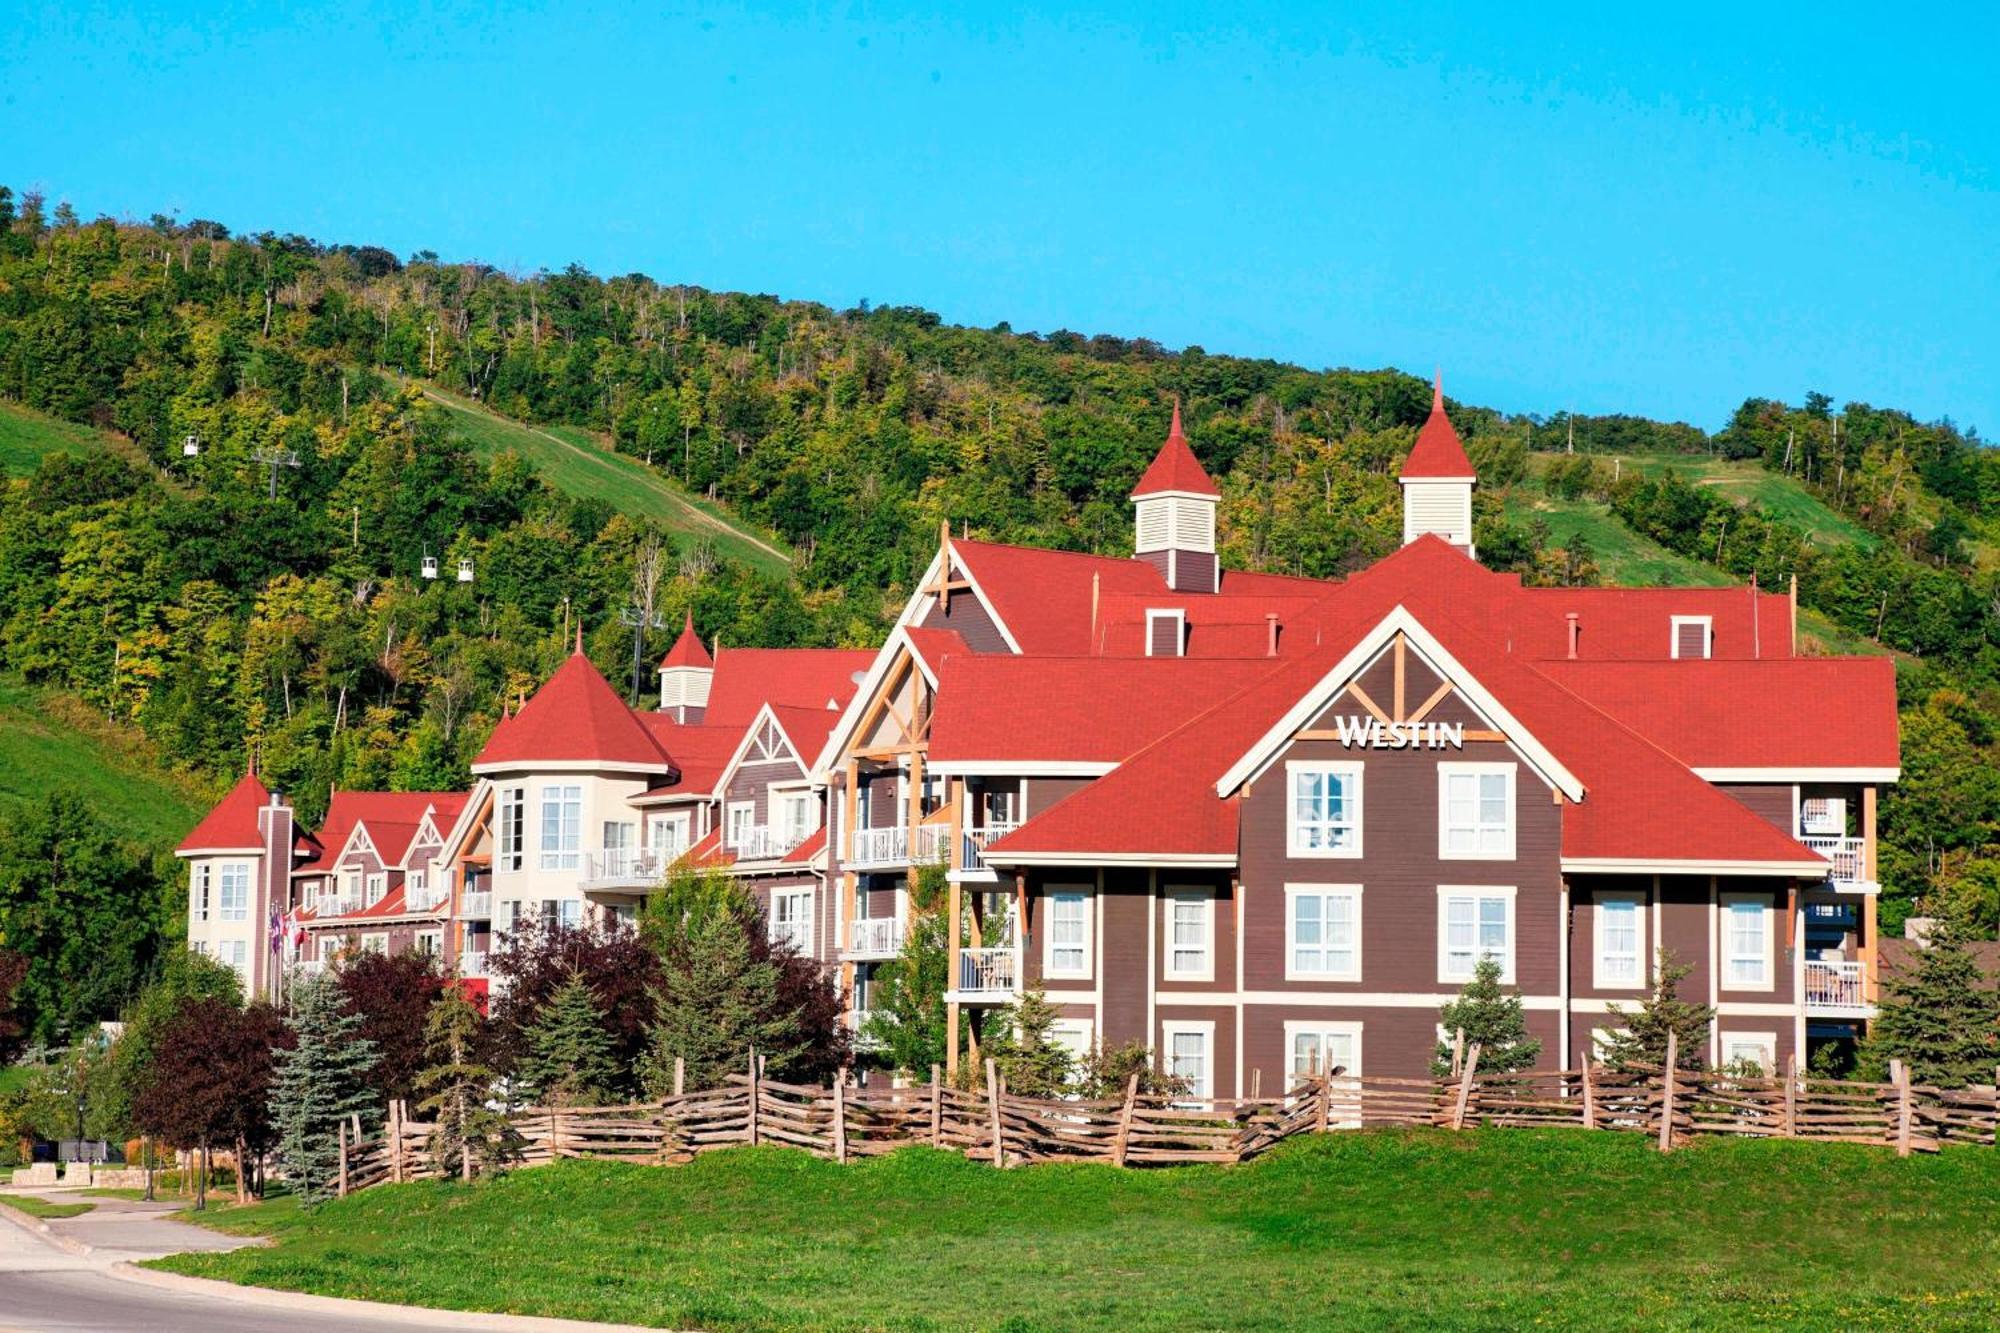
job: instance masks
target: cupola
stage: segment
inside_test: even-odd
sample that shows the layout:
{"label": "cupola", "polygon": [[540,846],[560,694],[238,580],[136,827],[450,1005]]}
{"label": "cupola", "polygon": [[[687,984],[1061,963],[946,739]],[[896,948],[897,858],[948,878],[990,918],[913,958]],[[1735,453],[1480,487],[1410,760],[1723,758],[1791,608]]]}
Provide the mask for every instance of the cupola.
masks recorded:
{"label": "cupola", "polygon": [[1476,559],[1472,533],[1472,493],[1476,480],[1471,464],[1445,410],[1440,375],[1435,383],[1432,408],[1398,477],[1403,493],[1404,545],[1428,534],[1439,537]]}
{"label": "cupola", "polygon": [[1216,550],[1216,513],[1221,493],[1196,458],[1183,431],[1180,407],[1176,400],[1168,436],[1131,495],[1136,507],[1135,555],[1160,571],[1168,587],[1176,591],[1214,593],[1220,584]]}
{"label": "cupola", "polygon": [[702,719],[708,702],[714,669],[713,658],[694,630],[691,611],[687,614],[683,630],[661,663],[660,672],[660,709],[681,724],[698,724]]}

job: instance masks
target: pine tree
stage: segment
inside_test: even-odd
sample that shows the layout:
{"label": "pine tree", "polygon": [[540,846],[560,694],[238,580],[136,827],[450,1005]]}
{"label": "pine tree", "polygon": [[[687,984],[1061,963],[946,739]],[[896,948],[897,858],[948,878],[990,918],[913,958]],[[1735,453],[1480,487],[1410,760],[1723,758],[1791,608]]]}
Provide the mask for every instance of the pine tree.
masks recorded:
{"label": "pine tree", "polygon": [[1656,980],[1652,991],[1636,1011],[1627,1011],[1615,1004],[1608,1006],[1614,1020],[1623,1020],[1623,1031],[1614,1034],[1604,1053],[1604,1063],[1619,1069],[1635,1065],[1664,1066],[1669,1032],[1676,1034],[1676,1068],[1699,1071],[1705,1064],[1704,1054],[1715,1009],[1679,1000],[1678,984],[1692,972],[1689,965],[1677,963],[1669,950],[1662,948],[1658,955]]}
{"label": "pine tree", "polygon": [[878,969],[874,999],[863,1032],[877,1044],[887,1065],[913,1078],[927,1078],[931,1067],[946,1062],[948,1033],[944,996],[949,987],[950,964],[945,916],[935,911],[913,911],[899,956]]}
{"label": "pine tree", "polygon": [[604,1098],[619,1076],[611,1038],[589,984],[574,970],[537,1015],[527,1033],[528,1052],[519,1072],[527,1094],[544,1106],[585,1105]]}
{"label": "pine tree", "polygon": [[1029,986],[1006,1014],[1011,1021],[1009,1028],[991,1041],[987,1050],[1011,1090],[1025,1096],[1051,1098],[1069,1093],[1076,1065],[1070,1051],[1052,1039],[1050,1034],[1060,1015],[1055,1005],[1049,1002],[1041,985]]}
{"label": "pine tree", "polygon": [[432,1004],[426,1023],[426,1054],[432,1062],[413,1078],[418,1091],[428,1093],[417,1110],[435,1115],[436,1129],[430,1146],[438,1171],[448,1176],[460,1172],[468,1151],[483,1171],[492,1172],[502,1166],[507,1150],[509,1121],[488,1103],[496,1073],[477,1059],[481,1019],[478,1011],[461,986],[453,984]]}
{"label": "pine tree", "polygon": [[[1484,956],[1475,964],[1475,971],[1455,1000],[1443,1007],[1439,1021],[1447,1034],[1463,1031],[1467,1050],[1475,1042],[1481,1047],[1478,1069],[1483,1072],[1511,1072],[1532,1067],[1542,1051],[1542,1040],[1529,1035],[1519,992],[1502,989],[1500,963]],[[1452,1043],[1440,1040],[1432,1064],[1433,1075],[1443,1076],[1452,1073]]]}
{"label": "pine tree", "polygon": [[742,924],[730,914],[713,914],[693,922],[662,965],[663,978],[656,992],[650,1046],[640,1065],[642,1082],[653,1097],[671,1092],[676,1058],[684,1063],[685,1088],[692,1090],[719,1086],[729,1074],[746,1070],[750,1050],[754,1047],[772,1071],[782,1074],[807,1050],[799,1038],[796,1015],[778,1006],[777,969],[769,960],[756,960]]}
{"label": "pine tree", "polygon": [[1939,918],[1908,968],[1885,978],[1873,1029],[1861,1057],[1861,1066],[1874,1077],[1885,1077],[1889,1060],[1902,1060],[1913,1083],[1952,1088],[1990,1081],[2000,1057],[2000,994],[1983,983],[1977,961],[1966,947],[1964,925],[1954,918]]}
{"label": "pine tree", "polygon": [[372,1044],[360,1035],[361,1019],[344,1009],[341,994],[332,975],[303,978],[293,987],[291,1012],[285,1020],[295,1042],[291,1049],[276,1051],[277,1073],[272,1082],[270,1119],[278,1137],[276,1156],[303,1206],[311,1207],[329,1197],[338,1174],[340,1124],[358,1114],[365,1128],[379,1121],[380,1110],[366,1082],[377,1058]]}

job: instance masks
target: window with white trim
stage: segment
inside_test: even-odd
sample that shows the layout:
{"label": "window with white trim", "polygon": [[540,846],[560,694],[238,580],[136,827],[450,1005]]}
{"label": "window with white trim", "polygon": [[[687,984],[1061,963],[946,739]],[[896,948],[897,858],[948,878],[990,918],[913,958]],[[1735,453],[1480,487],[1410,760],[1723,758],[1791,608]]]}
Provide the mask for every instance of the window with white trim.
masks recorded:
{"label": "window with white trim", "polygon": [[388,944],[388,934],[380,932],[364,934],[360,936],[359,947],[360,952],[386,955]]}
{"label": "window with white trim", "polygon": [[731,803],[727,809],[727,824],[726,833],[727,845],[732,849],[743,847],[750,841],[751,831],[755,826],[755,807],[753,802]]}
{"label": "window with white trim", "polygon": [[1168,980],[1213,980],[1213,932],[1215,901],[1214,890],[1205,888],[1180,888],[1167,890],[1163,896],[1166,951],[1164,975]]}
{"label": "window with white trim", "polygon": [[1071,1058],[1070,1082],[1074,1083],[1082,1078],[1084,1066],[1091,1056],[1094,1043],[1094,1023],[1089,1018],[1066,1018],[1055,1020],[1048,1029],[1048,1039],[1050,1043],[1067,1051]]}
{"label": "window with white trim", "polygon": [[1362,853],[1362,764],[1352,761],[1291,761],[1287,763],[1288,802],[1287,809],[1287,848],[1292,857],[1358,858]]}
{"label": "window with white trim", "polygon": [[1743,1065],[1753,1065],[1763,1077],[1773,1076],[1777,1069],[1776,1052],[1778,1039],[1774,1032],[1726,1032],[1721,1033],[1722,1065],[1727,1068]]}
{"label": "window with white trim", "polygon": [[413,937],[413,951],[420,955],[434,957],[441,955],[442,941],[442,932],[438,930],[417,931]]}
{"label": "window with white trim", "polygon": [[539,915],[542,926],[552,928],[558,926],[573,928],[580,926],[582,915],[582,903],[575,899],[545,899],[539,903]]}
{"label": "window with white trim", "polygon": [[1646,920],[1644,895],[1638,892],[1598,893],[1593,900],[1594,934],[1594,957],[1593,984],[1595,989],[1636,989],[1646,985],[1644,961]]}
{"label": "window with white trim", "polygon": [[1091,975],[1094,890],[1085,886],[1051,886],[1047,889],[1045,939],[1043,969],[1045,977],[1065,979],[1085,978]]}
{"label": "window with white trim", "polygon": [[1284,1034],[1288,1076],[1287,1088],[1295,1087],[1302,1081],[1340,1069],[1348,1076],[1361,1075],[1362,1036],[1363,1024],[1359,1022],[1307,1020],[1284,1022]]}
{"label": "window with white trim", "polygon": [[247,941],[239,939],[218,942],[215,946],[215,955],[217,959],[234,969],[239,977],[239,981],[247,987],[249,982],[249,962]]}
{"label": "window with white trim", "polygon": [[1672,616],[1671,621],[1670,653],[1674,659],[1706,659],[1712,655],[1712,618],[1707,616]]}
{"label": "window with white trim", "polygon": [[250,864],[243,862],[226,862],[220,868],[219,919],[225,921],[243,921],[247,919],[251,870]]}
{"label": "window with white trim", "polygon": [[1599,1027],[1589,1030],[1589,1057],[1595,1063],[1603,1063],[1610,1058],[1617,1040],[1629,1036],[1629,1029],[1622,1027]]}
{"label": "window with white trim", "polygon": [[1515,852],[1516,765],[1512,763],[1464,763],[1446,762],[1438,764],[1439,794],[1439,858],[1444,859],[1513,859]]}
{"label": "window with white trim", "polygon": [[1212,1096],[1212,1053],[1215,1024],[1211,1021],[1167,1021],[1162,1023],[1163,1067],[1167,1074],[1185,1081],[1188,1097],[1206,1099]]}
{"label": "window with white trim", "polygon": [[206,921],[209,917],[211,908],[212,868],[209,864],[193,864],[190,869],[190,918],[195,921]]}
{"label": "window with white trim", "polygon": [[525,843],[525,803],[524,790],[520,785],[500,788],[496,797],[496,811],[495,815],[497,850],[495,870],[518,871],[523,868]]}
{"label": "window with white trim", "polygon": [[1148,609],[1146,613],[1146,655],[1150,657],[1178,657],[1183,655],[1185,639],[1185,615],[1181,609]]}
{"label": "window with white trim", "polygon": [[816,828],[818,822],[814,815],[814,801],[810,792],[798,790],[770,792],[770,801],[776,833],[780,846],[788,849],[799,844]]}
{"label": "window with white trim", "polygon": [[580,785],[544,785],[541,790],[541,817],[540,868],[544,870],[577,868],[580,854],[582,789]]}
{"label": "window with white trim", "polygon": [[1753,895],[1725,895],[1720,902],[1725,963],[1723,986],[1729,989],[1771,989],[1773,984],[1771,911],[1772,905],[1770,898]]}
{"label": "window with white trim", "polygon": [[1286,976],[1287,980],[1333,980],[1356,981],[1361,980],[1361,921],[1362,889],[1360,885],[1287,884],[1287,935]]}
{"label": "window with white trim", "polygon": [[385,873],[369,873],[366,877],[366,904],[371,906],[379,902],[386,894],[387,877]]}
{"label": "window with white trim", "polygon": [[773,942],[790,941],[801,954],[810,956],[812,945],[812,893],[810,889],[774,891],[772,895],[769,937]]}
{"label": "window with white trim", "polygon": [[647,824],[648,847],[664,862],[676,858],[688,845],[689,816],[684,813],[669,815],[650,815]]}
{"label": "window with white trim", "polygon": [[1479,886],[1439,886],[1439,977],[1442,982],[1461,983],[1472,978],[1478,960],[1489,956],[1500,964],[1502,982],[1513,984],[1515,977],[1514,889]]}
{"label": "window with white trim", "polygon": [[427,884],[427,872],[421,869],[415,869],[408,872],[406,879],[406,890],[412,897],[421,898],[424,894]]}

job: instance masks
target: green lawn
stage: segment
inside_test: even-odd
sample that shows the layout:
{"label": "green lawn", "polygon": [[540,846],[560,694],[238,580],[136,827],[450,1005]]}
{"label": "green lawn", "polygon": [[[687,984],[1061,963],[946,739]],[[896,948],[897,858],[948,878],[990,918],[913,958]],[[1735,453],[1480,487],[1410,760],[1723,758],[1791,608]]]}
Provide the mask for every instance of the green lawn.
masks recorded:
{"label": "green lawn", "polygon": [[126,729],[109,724],[76,701],[0,677],[0,811],[39,800],[54,786],[77,790],[121,835],[153,841],[178,842],[210,804],[193,785],[159,768],[141,739]]}
{"label": "green lawn", "polygon": [[0,1203],[39,1219],[58,1219],[74,1217],[90,1211],[97,1205],[86,1202],[52,1202],[31,1196],[9,1194],[0,1196]]}
{"label": "green lawn", "polygon": [[1547,497],[1534,485],[1520,485],[1507,492],[1503,513],[1510,523],[1524,526],[1538,517],[1549,523],[1551,545],[1565,547],[1578,532],[1585,537],[1606,583],[1627,586],[1724,586],[1735,581],[1715,567],[1687,558],[1632,530],[1602,502],[1583,500],[1569,501]]}
{"label": "green lawn", "polygon": [[1854,544],[1871,549],[1878,540],[1861,525],[1829,508],[1800,484],[1753,461],[1720,459],[1701,455],[1627,455],[1624,465],[1649,471],[1672,470],[1694,485],[1717,490],[1736,502],[1761,505],[1826,544]]}
{"label": "green lawn", "polygon": [[1639,1134],[1497,1130],[1352,1133],[1297,1141],[1249,1166],[1122,1171],[1104,1166],[1041,1166],[1004,1172],[922,1148],[842,1168],[787,1149],[733,1149],[676,1169],[573,1162],[476,1183],[384,1186],[302,1215],[289,1200],[220,1212],[206,1221],[232,1233],[273,1235],[275,1246],[160,1260],[173,1271],[313,1292],[460,1308],[713,1328],[1432,1328],[1557,1327],[1627,1328],[1991,1326],[2000,1280],[2000,1152],[1973,1148],[1901,1161],[1884,1150],[1778,1141],[1704,1142],[1663,1157]]}
{"label": "green lawn", "polygon": [[537,427],[500,416],[469,400],[426,386],[423,393],[448,410],[455,428],[484,458],[511,451],[529,460],[550,484],[573,496],[601,498],[623,513],[657,520],[674,532],[711,540],[719,554],[778,574],[789,568],[790,554],[775,537],[756,531],[717,506],[692,497],[643,462],[615,452],[588,432],[569,426]]}
{"label": "green lawn", "polygon": [[25,476],[33,473],[44,457],[55,452],[83,452],[104,447],[104,437],[89,427],[46,416],[11,402],[0,400],[0,475]]}

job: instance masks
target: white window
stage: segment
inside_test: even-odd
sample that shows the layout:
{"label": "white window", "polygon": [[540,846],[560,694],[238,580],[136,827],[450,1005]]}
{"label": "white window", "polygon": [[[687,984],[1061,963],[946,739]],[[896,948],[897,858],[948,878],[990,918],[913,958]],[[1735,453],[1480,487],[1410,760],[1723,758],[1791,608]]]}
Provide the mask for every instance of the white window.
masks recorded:
{"label": "white window", "polygon": [[1671,622],[1670,653],[1674,659],[1706,659],[1712,654],[1712,618],[1704,616],[1672,616]]}
{"label": "white window", "polygon": [[1764,1076],[1769,1077],[1777,1071],[1776,1051],[1777,1045],[1776,1034],[1771,1032],[1725,1032],[1721,1034],[1723,1066],[1730,1067],[1742,1064],[1753,1065]]}
{"label": "white window", "polygon": [[1068,979],[1084,978],[1091,975],[1093,924],[1094,890],[1080,886],[1051,886],[1047,891],[1047,915],[1043,969],[1045,977]]}
{"label": "white window", "polygon": [[1093,1021],[1082,1018],[1058,1019],[1049,1026],[1048,1035],[1049,1042],[1068,1051],[1072,1060],[1071,1081],[1081,1077],[1083,1063],[1090,1057],[1093,1046]]}
{"label": "white window", "polygon": [[1362,1024],[1358,1022],[1334,1021],[1289,1021],[1284,1024],[1285,1047],[1287,1054],[1288,1090],[1304,1080],[1339,1069],[1349,1076],[1361,1075]]}
{"label": "white window", "polygon": [[742,848],[750,842],[755,819],[755,807],[753,802],[732,803],[728,808],[726,833],[728,845],[732,848]]}
{"label": "white window", "polygon": [[437,930],[415,932],[413,939],[413,949],[417,954],[435,957],[441,953],[442,941],[442,932]]}
{"label": "white window", "polygon": [[550,900],[540,901],[539,912],[541,923],[546,927],[561,926],[575,929],[581,922],[582,903],[574,899]]}
{"label": "white window", "polygon": [[1771,990],[1773,983],[1771,914],[1772,900],[1756,895],[1725,895],[1721,901],[1723,941],[1725,959],[1724,984],[1727,989]]}
{"label": "white window", "polygon": [[1205,1099],[1212,1096],[1212,1055],[1214,1022],[1167,1021],[1162,1023],[1165,1072],[1186,1082],[1189,1097]]}
{"label": "white window", "polygon": [[1333,885],[1287,884],[1287,978],[1356,981],[1361,979],[1361,918],[1362,886],[1354,884]]}
{"label": "white window", "polygon": [[382,955],[387,953],[388,938],[387,934],[378,932],[361,934],[359,946],[361,952]]}
{"label": "white window", "polygon": [[243,862],[228,862],[220,867],[220,886],[219,919],[225,921],[242,921],[247,920],[251,866]]}
{"label": "white window", "polygon": [[386,892],[387,876],[383,873],[371,873],[366,876],[366,903],[371,906],[377,903],[382,899]]}
{"label": "white window", "polygon": [[655,815],[649,817],[647,835],[649,847],[664,861],[669,861],[677,857],[688,845],[689,816],[685,814]]}
{"label": "white window", "polygon": [[1616,1040],[1629,1036],[1629,1029],[1621,1027],[1599,1027],[1591,1029],[1589,1036],[1590,1046],[1589,1055],[1594,1062],[1602,1063],[1609,1058]]}
{"label": "white window", "polygon": [[1185,613],[1179,609],[1149,609],[1146,613],[1146,656],[1178,657],[1183,655],[1183,646],[1185,642]]}
{"label": "white window", "polygon": [[1439,785],[1439,855],[1441,859],[1513,859],[1515,852],[1515,763],[1440,763],[1438,767]]}
{"label": "white window", "polygon": [[813,810],[813,798],[808,791],[773,791],[770,798],[780,846],[787,850],[800,844],[817,825]]}
{"label": "white window", "polygon": [[812,892],[808,890],[782,890],[773,892],[769,936],[773,942],[790,941],[801,954],[811,955],[811,920]]}
{"label": "white window", "polygon": [[1803,833],[1810,835],[1839,837],[1846,834],[1845,800],[1837,797],[1808,797],[1800,802]]}
{"label": "white window", "polygon": [[195,921],[205,921],[209,918],[211,907],[212,867],[206,864],[193,864],[191,868],[190,899],[190,918]]}
{"label": "white window", "polygon": [[573,869],[578,865],[580,850],[582,789],[580,785],[545,785],[541,790],[541,818],[540,869]]}
{"label": "white window", "polygon": [[415,898],[423,898],[427,883],[427,874],[425,870],[418,869],[409,871],[406,877],[408,894]]}
{"label": "white window", "polygon": [[1213,890],[1204,888],[1171,889],[1163,895],[1167,949],[1164,974],[1169,980],[1213,980],[1213,925],[1215,901]]}
{"label": "white window", "polygon": [[216,958],[237,971],[240,980],[247,987],[249,978],[248,942],[240,939],[218,942],[216,946]]}
{"label": "white window", "polygon": [[1287,764],[1289,795],[1287,814],[1289,855],[1296,857],[1331,857],[1356,858],[1362,854],[1362,764],[1350,761],[1292,761]]}
{"label": "white window", "polygon": [[1599,893],[1594,900],[1594,989],[1633,989],[1645,986],[1645,912],[1643,894],[1633,893]]}
{"label": "white window", "polygon": [[1439,980],[1459,984],[1471,978],[1478,960],[1489,956],[1500,963],[1502,981],[1511,984],[1515,973],[1514,889],[1479,886],[1439,886]]}
{"label": "white window", "polygon": [[495,870],[517,871],[523,868],[525,841],[525,801],[523,788],[514,786],[499,789],[496,803],[496,818],[498,851]]}

